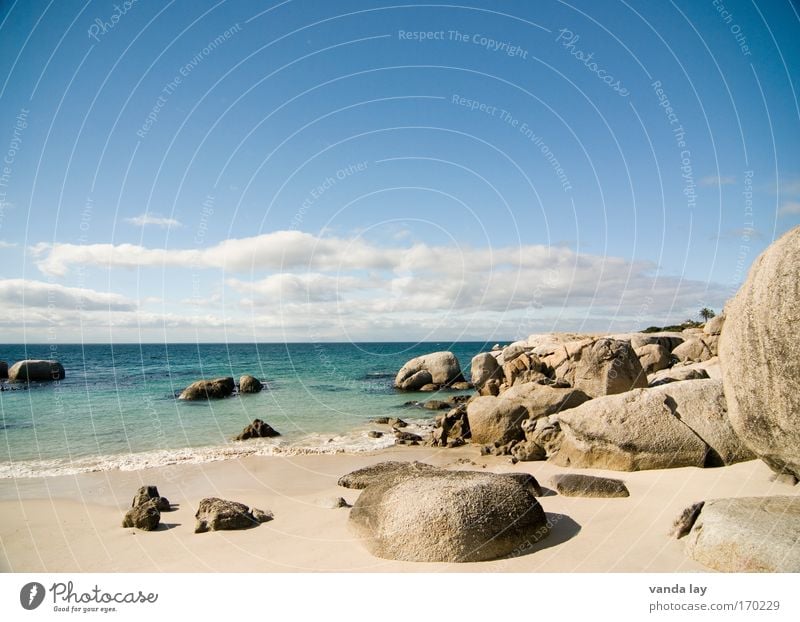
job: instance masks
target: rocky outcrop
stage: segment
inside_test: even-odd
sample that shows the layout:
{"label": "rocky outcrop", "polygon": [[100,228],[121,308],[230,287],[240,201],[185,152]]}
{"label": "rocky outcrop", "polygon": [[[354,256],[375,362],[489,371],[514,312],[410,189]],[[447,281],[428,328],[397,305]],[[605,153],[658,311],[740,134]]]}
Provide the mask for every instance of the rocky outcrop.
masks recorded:
{"label": "rocky outcrop", "polygon": [[239,380],[239,392],[245,394],[250,394],[259,393],[264,387],[260,380],[250,375],[242,375]]}
{"label": "rocky outcrop", "polygon": [[561,430],[558,415],[525,420],[522,425],[525,436],[525,440],[512,448],[512,455],[520,461],[544,460],[557,454],[560,448],[561,440]]}
{"label": "rocky outcrop", "polygon": [[419,390],[426,385],[433,384],[438,387],[451,385],[452,383],[464,381],[458,360],[452,352],[444,351],[424,355],[410,360],[401,368],[396,376],[394,385],[397,389],[413,391]]}
{"label": "rocky outcrop", "polygon": [[647,386],[647,377],[637,356],[629,342],[610,339],[599,339],[590,346],[582,350],[575,367],[572,386],[592,397],[616,394]]}
{"label": "rocky outcrop", "polygon": [[725,572],[800,572],[800,496],[776,496],[721,499],[707,501],[702,505],[686,538],[686,552],[689,557],[710,568]]}
{"label": "rocky outcrop", "polygon": [[663,345],[657,344],[648,344],[634,350],[645,373],[649,375],[655,372],[666,369],[670,367],[671,361],[670,353]]}
{"label": "rocky outcrop", "polygon": [[694,337],[687,340],[672,351],[672,356],[682,362],[701,362],[709,359],[716,355],[716,342],[714,338],[708,337],[704,338],[698,337]]}
{"label": "rocky outcrop", "polygon": [[156,500],[156,506],[159,512],[171,511],[171,505],[167,498],[161,496],[156,486],[155,485],[141,486],[132,500],[131,508],[147,503],[152,500]]}
{"label": "rocky outcrop", "polygon": [[385,461],[353,471],[341,477],[338,481],[338,485],[346,488],[357,489],[363,489],[373,483],[389,478],[413,476],[425,472],[436,470],[435,466],[420,462]]}
{"label": "rocky outcrop", "polygon": [[555,464],[583,468],[601,468],[626,471],[694,466],[699,467],[726,464],[748,459],[751,455],[734,433],[728,420],[720,383],[714,380],[677,382],[649,389],[641,389],[618,395],[598,398],[563,413],[558,417],[561,429],[560,448],[553,458]]}
{"label": "rocky outcrop", "polygon": [[490,380],[501,380],[503,375],[502,368],[493,354],[488,352],[476,355],[471,362],[471,381],[475,388],[479,390]]}
{"label": "rocky outcrop", "polygon": [[787,472],[800,479],[800,349],[797,342],[798,311],[800,301],[800,227],[796,227],[771,245],[754,263],[746,281],[732,301],[726,305],[726,320],[720,339],[720,359],[724,385],[729,407],[729,415],[733,428],[750,449],[776,472]]}
{"label": "rocky outcrop", "polygon": [[146,531],[152,531],[158,528],[160,521],[160,513],[157,499],[151,499],[145,502],[135,505],[125,514],[122,524],[122,528],[134,528]]}
{"label": "rocky outcrop", "polygon": [[200,380],[193,383],[183,390],[179,396],[180,400],[196,400],[221,399],[230,396],[234,392],[235,386],[234,379],[230,377],[207,380]]}
{"label": "rocky outcrop", "polygon": [[195,533],[201,533],[209,531],[246,529],[256,526],[273,518],[272,513],[250,508],[241,503],[215,498],[206,498],[200,501],[199,507],[195,516],[196,520]]}
{"label": "rocky outcrop", "polygon": [[512,477],[487,473],[435,469],[408,477],[387,477],[366,487],[350,512],[350,525],[370,552],[380,558],[420,562],[474,562],[501,558],[541,540],[549,532],[545,514],[529,486]]}
{"label": "rocky outcrop", "polygon": [[267,438],[280,436],[280,433],[273,429],[270,425],[259,419],[255,419],[252,423],[245,427],[242,432],[233,439],[235,441],[239,441],[248,440],[254,438]]}
{"label": "rocky outcrop", "polygon": [[725,314],[722,313],[709,319],[706,323],[703,329],[704,335],[717,336],[721,335],[723,326],[726,318]]}
{"label": "rocky outcrop", "polygon": [[467,440],[471,438],[471,431],[467,414],[467,407],[464,403],[449,411],[445,414],[441,414],[436,417],[435,426],[432,436],[431,445],[441,447],[456,447],[465,444]]}
{"label": "rocky outcrop", "polygon": [[631,496],[623,480],[603,477],[598,477],[581,474],[557,474],[551,477],[551,482],[556,491],[563,496],[578,497],[613,498]]}
{"label": "rocky outcrop", "polygon": [[65,379],[65,372],[64,368],[60,362],[53,360],[24,360],[16,363],[8,369],[8,381],[13,382],[54,381]]}

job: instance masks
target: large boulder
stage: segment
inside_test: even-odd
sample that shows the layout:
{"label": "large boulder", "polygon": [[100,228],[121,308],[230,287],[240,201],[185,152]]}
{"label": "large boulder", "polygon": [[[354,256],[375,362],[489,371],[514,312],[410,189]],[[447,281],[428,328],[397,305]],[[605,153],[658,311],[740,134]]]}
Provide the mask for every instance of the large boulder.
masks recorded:
{"label": "large boulder", "polygon": [[195,533],[201,533],[209,531],[245,529],[256,526],[273,518],[272,513],[250,508],[241,503],[215,498],[205,498],[200,501],[198,510],[195,516],[196,520]]}
{"label": "large boulder", "polygon": [[245,394],[250,394],[259,393],[263,388],[263,383],[252,375],[244,375],[240,377],[239,384],[239,392]]}
{"label": "large boulder", "polygon": [[61,380],[65,378],[65,372],[64,368],[60,362],[53,360],[24,360],[16,363],[9,368],[8,373],[9,382],[53,381]]}
{"label": "large boulder", "polygon": [[661,344],[653,343],[655,344],[648,344],[634,350],[645,373],[649,375],[653,373],[670,367],[671,361],[670,352]]}
{"label": "large boulder", "polygon": [[156,500],[156,505],[159,512],[171,511],[171,505],[167,498],[161,496],[156,486],[155,485],[141,486],[132,500],[131,508],[147,503],[152,500]]}
{"label": "large boulder", "polygon": [[750,459],[751,455],[734,433],[728,420],[720,382],[713,380],[679,382],[648,389],[640,389],[618,395],[598,398],[558,415],[561,431],[560,448],[552,459],[558,465],[584,468],[600,468],[627,471],[693,466],[697,467],[714,466]]}
{"label": "large boulder", "polygon": [[122,528],[134,528],[146,531],[152,531],[158,528],[160,521],[160,513],[157,499],[152,499],[134,506],[123,517]]}
{"label": "large boulder", "polygon": [[356,502],[350,514],[350,524],[370,552],[380,558],[420,562],[475,562],[500,558],[527,547],[545,537],[549,531],[544,511],[534,495],[533,487],[514,477],[485,473],[438,470],[423,472],[411,477],[387,478],[367,486]]}
{"label": "large boulder", "polygon": [[724,312],[709,319],[704,326],[703,331],[705,335],[716,336],[721,335],[726,316],[725,316]]}
{"label": "large boulder", "polygon": [[709,338],[693,337],[688,339],[672,351],[672,356],[682,362],[700,362],[705,361],[713,357],[716,353],[711,348],[715,349],[715,343]]}
{"label": "large boulder", "polygon": [[604,477],[591,476],[583,474],[568,473],[552,475],[551,483],[559,495],[573,497],[583,497],[606,498],[629,497],[630,493],[622,480]]}
{"label": "large boulder", "polygon": [[575,368],[573,386],[592,397],[622,393],[637,388],[647,387],[647,377],[637,356],[629,342],[604,338],[598,340],[583,350]]}
{"label": "large boulder", "polygon": [[341,477],[338,481],[338,485],[346,488],[357,489],[365,489],[368,485],[391,478],[412,476],[438,469],[434,466],[420,462],[385,461],[356,470]]}
{"label": "large boulder", "polygon": [[796,573],[800,571],[800,496],[775,496],[769,497],[732,498],[706,501],[702,506],[686,539],[686,551],[689,557],[708,567],[725,572],[774,572]]}
{"label": "large boulder", "polygon": [[259,419],[255,419],[252,423],[246,426],[240,434],[236,436],[233,440],[238,441],[248,440],[252,438],[267,438],[280,436],[280,433],[273,429],[270,425]]}
{"label": "large boulder", "polygon": [[453,353],[448,351],[444,351],[424,355],[408,361],[397,373],[394,384],[395,388],[405,390],[417,390],[427,384],[433,384],[441,386],[447,386],[455,382],[464,381],[459,362]]}
{"label": "large boulder", "polygon": [[720,363],[731,424],[746,445],[776,472],[787,472],[800,479],[800,349],[797,342],[798,312],[800,305],[800,227],[796,227],[771,245],[754,263],[746,281],[732,301],[726,305],[726,320],[720,339]]}
{"label": "large boulder", "polygon": [[183,390],[179,396],[180,400],[195,400],[218,399],[224,398],[230,396],[233,392],[235,388],[234,378],[230,377],[207,380],[200,380],[193,383]]}

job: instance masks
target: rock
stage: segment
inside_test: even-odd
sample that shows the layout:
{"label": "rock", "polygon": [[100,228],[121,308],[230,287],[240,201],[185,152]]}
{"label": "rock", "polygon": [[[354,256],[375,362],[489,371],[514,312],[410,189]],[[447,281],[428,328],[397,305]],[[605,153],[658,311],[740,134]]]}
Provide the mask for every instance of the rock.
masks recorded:
{"label": "rock", "polygon": [[158,499],[151,499],[145,502],[135,505],[125,514],[122,524],[122,528],[134,528],[146,531],[153,531],[159,526],[160,520],[160,512],[158,508]]}
{"label": "rock", "polygon": [[262,390],[264,385],[256,378],[250,375],[244,375],[240,377],[239,384],[239,393],[248,394],[258,393]]}
{"label": "rock", "polygon": [[9,368],[7,375],[9,382],[55,381],[65,379],[65,372],[64,368],[60,362],[53,360],[24,360],[16,363]]}
{"label": "rock", "polygon": [[[378,418],[374,418],[369,421],[371,423],[384,425],[389,424],[390,418],[388,417],[376,417]],[[412,404],[414,403],[413,401]]]}
{"label": "rock", "polygon": [[603,477],[598,477],[581,474],[557,474],[551,477],[551,482],[558,493],[564,496],[577,497],[611,498],[622,497],[629,497],[630,493],[622,480]]}
{"label": "rock", "polygon": [[511,450],[511,455],[519,461],[523,462],[532,461],[538,461],[545,460],[547,456],[546,450],[540,445],[531,441],[525,440],[514,445]]}
{"label": "rock", "polygon": [[541,486],[533,475],[526,473],[505,473],[499,475],[512,478],[524,486],[536,497],[541,497],[543,493]]}
{"label": "rock", "polygon": [[599,339],[581,352],[575,368],[573,386],[592,397],[616,394],[647,386],[647,377],[634,351],[629,342],[609,339]]}
{"label": "rock", "polygon": [[800,227],[795,227],[773,244],[755,261],[746,281],[732,301],[726,305],[726,319],[720,339],[720,363],[731,424],[746,445],[776,472],[787,472],[800,479],[800,349],[797,342],[798,312],[800,305]]}
{"label": "rock", "polygon": [[723,326],[725,321],[725,315],[726,314],[722,313],[709,319],[706,323],[703,329],[703,333],[706,335],[710,335],[717,336],[721,335]]}
{"label": "rock", "polygon": [[322,507],[328,509],[348,508],[352,506],[342,497],[329,497],[331,498],[322,499],[317,503]]}
{"label": "rock", "polygon": [[705,369],[690,365],[677,365],[669,369],[654,374],[649,377],[649,387],[655,387],[674,382],[681,382],[687,380],[697,380],[709,378],[709,375]]}
{"label": "rock", "polygon": [[496,379],[490,379],[478,391],[479,395],[484,396],[495,396],[499,395],[500,391],[501,382]]}
{"label": "rock", "polygon": [[235,441],[241,441],[253,438],[266,438],[280,436],[280,433],[273,429],[270,425],[259,419],[255,419],[252,423],[245,427],[242,432],[233,439]]}
{"label": "rock", "polygon": [[408,426],[407,422],[406,422],[399,418],[392,417],[387,419],[387,424],[393,428],[403,428]]}
{"label": "rock", "polygon": [[7,379],[8,377],[8,366],[7,362],[3,361],[0,361],[0,379]]}
{"label": "rock", "polygon": [[655,372],[668,368],[671,363],[671,359],[669,351],[663,346],[659,344],[649,344],[634,350],[645,373],[649,375]]}
{"label": "rock", "polygon": [[399,430],[395,430],[394,435],[397,440],[408,442],[418,442],[423,440],[422,437],[416,434]]}
{"label": "rock", "polygon": [[795,486],[800,480],[791,473],[781,472],[783,473],[775,473],[771,476],[770,480],[778,483],[787,485],[791,486]]}
{"label": "rock", "polygon": [[338,485],[346,488],[355,489],[363,489],[371,484],[390,477],[394,478],[399,477],[412,476],[426,471],[437,470],[435,466],[420,462],[385,461],[356,470],[341,477],[338,481]]}
{"label": "rock", "polygon": [[460,365],[454,354],[446,351],[427,354],[410,360],[399,370],[394,383],[395,388],[406,390],[416,390],[425,385],[430,384],[443,385],[447,386],[455,382],[463,381]]}
{"label": "rock", "polygon": [[464,381],[455,382],[450,385],[450,389],[458,391],[464,391],[472,389],[473,387],[471,383]]}
{"label": "rock", "polygon": [[450,409],[450,403],[440,400],[429,400],[423,403],[423,408],[430,410],[439,410]]}
{"label": "rock", "polygon": [[669,533],[670,536],[679,539],[687,535],[691,530],[705,503],[703,500],[684,509],[680,515],[674,521],[672,527]]}
{"label": "rock", "polygon": [[444,416],[437,417],[436,426],[433,432],[431,443],[432,446],[449,447],[465,445],[466,440],[471,438],[471,432],[467,415],[467,409],[465,405],[461,405],[456,408],[451,410]]}
{"label": "rock", "polygon": [[534,354],[521,353],[511,361],[504,363],[502,368],[506,386],[512,386],[517,382],[518,378],[522,378],[526,381],[530,381],[540,377],[544,377],[542,371],[546,368],[539,358]]}
{"label": "rock", "polygon": [[513,342],[502,350],[503,364],[507,364],[530,349],[530,346],[527,340]]}
{"label": "rock", "polygon": [[369,431],[367,435],[371,438],[382,438],[384,435],[384,433],[379,431]]}
{"label": "rock", "polygon": [[639,389],[619,395],[597,398],[560,414],[559,421],[562,432],[560,449],[552,459],[556,464],[581,468],[601,468],[624,471],[670,468],[689,466],[703,467],[746,458],[747,451],[733,434],[725,412],[717,380],[673,383],[649,389]]}
{"label": "rock", "polygon": [[200,500],[199,508],[195,516],[196,520],[195,533],[202,533],[207,531],[244,529],[256,526],[273,518],[272,513],[250,508],[244,504],[212,497]]}
{"label": "rock", "polygon": [[134,508],[139,505],[146,503],[152,500],[156,500],[156,506],[159,512],[171,511],[171,505],[167,498],[161,497],[156,486],[155,485],[141,486],[133,499],[131,507]]}
{"label": "rock", "polygon": [[231,395],[236,387],[232,376],[225,378],[218,378],[210,380],[200,380],[193,383],[183,390],[178,399],[185,400],[194,400],[219,399],[227,397]]}
{"label": "rock", "polygon": [[778,572],[793,573],[800,572],[800,496],[775,496],[708,500],[702,507],[686,539],[686,551],[689,557],[706,566],[722,572]]}
{"label": "rock", "polygon": [[423,392],[435,392],[439,390],[439,385],[431,383],[422,386],[417,389],[418,391]]}
{"label": "rock", "polygon": [[688,339],[683,343],[672,351],[672,356],[683,362],[700,362],[710,359],[714,355],[708,343],[703,339],[699,337],[694,337]]}
{"label": "rock", "polygon": [[474,562],[501,558],[541,540],[549,531],[545,514],[529,487],[513,477],[487,473],[433,469],[410,477],[388,478],[368,486],[357,500],[350,514],[350,525],[372,554],[385,559],[424,562]]}
{"label": "rock", "polygon": [[[561,432],[560,425],[557,414],[552,416],[542,417],[535,419],[529,419],[523,422],[523,431],[525,435],[525,439],[524,444],[531,445],[535,445],[541,448],[541,452],[538,452],[531,447],[529,449],[530,455],[534,456],[544,454],[545,457],[551,457],[559,452],[561,441]],[[519,455],[515,454],[520,460],[524,460]],[[545,459],[543,458],[531,458],[534,459]],[[525,451],[521,449],[520,452]]]}
{"label": "rock", "polygon": [[646,345],[660,345],[670,352],[683,342],[685,338],[683,334],[678,332],[658,332],[654,333],[635,333],[624,336],[615,336],[615,338],[622,339],[628,339],[635,351]]}

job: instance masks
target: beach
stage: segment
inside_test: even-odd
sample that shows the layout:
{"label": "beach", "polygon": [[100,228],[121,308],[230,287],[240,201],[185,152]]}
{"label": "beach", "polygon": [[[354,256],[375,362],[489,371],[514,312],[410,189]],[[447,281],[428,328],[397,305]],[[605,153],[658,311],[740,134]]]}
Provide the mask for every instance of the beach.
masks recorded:
{"label": "beach", "polygon": [[[545,489],[553,474],[576,471],[545,462],[510,463],[508,457],[480,456],[478,447],[469,445],[457,448],[399,447],[359,454],[261,456],[127,471],[110,470],[65,476],[0,480],[0,566],[4,572],[571,572],[706,572],[710,570],[684,555],[684,541],[668,537],[673,520],[686,507],[699,500],[716,498],[799,494],[798,488],[771,481],[771,470],[758,459],[720,468],[682,468],[624,473],[592,469],[579,472],[623,479],[631,493],[629,498],[573,498],[546,492],[540,501],[553,528],[550,535],[523,554],[486,562],[464,564],[400,562],[375,558],[362,546],[348,526],[349,509],[327,507],[330,500],[340,496],[352,504],[362,492],[337,486],[337,478],[357,468],[387,460],[422,461],[450,469],[533,474]],[[194,534],[194,514],[200,499],[216,496],[274,512],[274,519],[253,529]],[[163,513],[159,530],[150,533],[119,526],[139,486],[154,484],[178,509]]]}

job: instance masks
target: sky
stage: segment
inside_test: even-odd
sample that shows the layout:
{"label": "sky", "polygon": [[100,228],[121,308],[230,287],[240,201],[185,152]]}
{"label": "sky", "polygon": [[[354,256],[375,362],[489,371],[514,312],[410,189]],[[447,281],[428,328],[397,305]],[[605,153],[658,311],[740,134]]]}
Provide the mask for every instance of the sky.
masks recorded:
{"label": "sky", "polygon": [[752,262],[772,241],[800,223],[800,15],[791,1],[440,1],[429,4],[399,0],[176,1],[1,1],[0,12],[0,330],[4,342],[353,341],[509,340],[549,331],[620,332],[696,318],[702,306],[719,311],[742,283]]}

